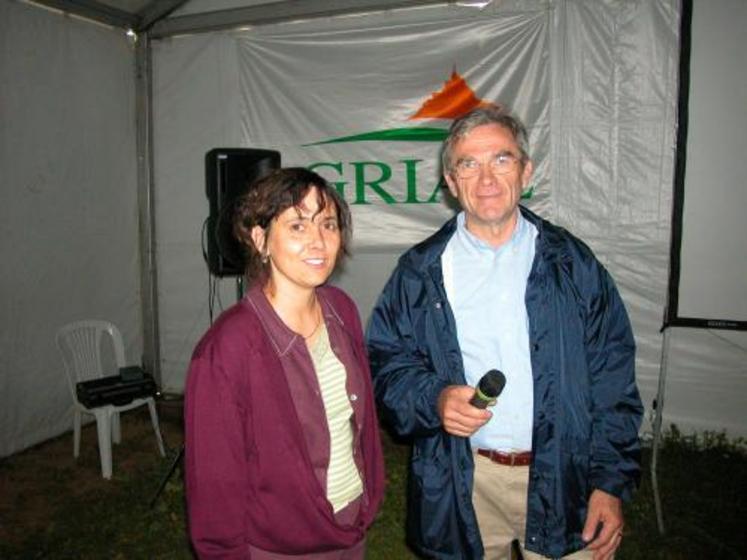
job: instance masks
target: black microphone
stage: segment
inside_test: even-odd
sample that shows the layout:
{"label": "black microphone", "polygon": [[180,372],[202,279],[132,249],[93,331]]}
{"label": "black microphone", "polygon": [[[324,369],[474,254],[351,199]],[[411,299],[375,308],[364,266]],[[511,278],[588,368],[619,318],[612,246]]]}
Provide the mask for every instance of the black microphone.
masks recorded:
{"label": "black microphone", "polygon": [[496,369],[491,369],[482,376],[477,386],[474,394],[469,403],[476,408],[485,409],[486,407],[494,405],[497,398],[503,390],[506,382],[505,375],[500,371]]}

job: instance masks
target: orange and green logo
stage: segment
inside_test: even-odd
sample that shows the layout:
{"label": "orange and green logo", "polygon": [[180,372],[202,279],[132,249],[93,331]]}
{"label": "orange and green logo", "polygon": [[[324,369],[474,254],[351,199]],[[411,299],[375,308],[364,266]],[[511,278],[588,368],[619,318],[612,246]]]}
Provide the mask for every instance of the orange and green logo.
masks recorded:
{"label": "orange and green logo", "polygon": [[[330,179],[344,198],[353,204],[370,204],[373,195],[387,204],[416,204],[440,202],[442,182],[440,178],[436,180],[436,184],[424,187],[419,180],[419,164],[424,160],[410,157],[391,162],[375,160],[316,162],[308,166],[312,170],[327,171],[336,175],[336,179]],[[453,120],[478,107],[490,104],[490,101],[481,100],[458,72],[454,70],[442,88],[424,101],[407,120]],[[306,146],[335,145],[363,142],[424,142],[441,143],[447,138],[448,128],[410,126],[374,131],[326,139],[303,145]],[[398,197],[391,191],[390,184],[403,180],[405,185],[404,194]],[[351,181],[345,178],[346,170],[352,173],[352,192],[346,192]],[[525,197],[532,196],[530,191]]]}
{"label": "orange and green logo", "polygon": [[[411,156],[389,162],[372,159],[352,161],[315,162],[308,167],[321,172],[326,171],[325,175],[335,174],[336,179],[330,179],[343,196],[353,204],[370,204],[373,196],[387,204],[419,204],[440,202],[442,181],[437,178],[434,185],[422,186],[423,180],[419,180],[421,159]],[[485,103],[479,99],[463,78],[454,70],[450,78],[439,91],[434,93],[409,117],[409,121],[424,119],[433,120],[452,120]],[[303,146],[337,145],[362,142],[421,142],[442,143],[448,134],[448,128],[409,126],[374,131],[321,140]],[[391,188],[394,183],[405,184],[404,194],[395,195]],[[346,180],[346,172],[353,175]]]}
{"label": "orange and green logo", "polygon": [[[435,93],[421,105],[418,110],[407,120],[426,119],[446,119],[453,120],[477,107],[488,104],[488,102],[480,100],[462,77],[454,70],[450,78],[441,90]],[[448,130],[444,128],[420,127],[404,127],[383,130],[324,140],[309,145],[333,144],[337,143],[371,141],[443,142],[447,136]]]}

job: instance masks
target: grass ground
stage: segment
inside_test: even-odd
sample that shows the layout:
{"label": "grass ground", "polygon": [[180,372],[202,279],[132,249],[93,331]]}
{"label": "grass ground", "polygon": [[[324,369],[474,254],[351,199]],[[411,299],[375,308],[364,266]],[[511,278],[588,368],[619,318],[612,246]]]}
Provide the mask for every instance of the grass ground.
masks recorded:
{"label": "grass ground", "polygon": [[[161,425],[171,453],[165,460],[158,455],[145,409],[132,411],[123,417],[123,443],[114,449],[114,476],[110,482],[100,478],[95,426],[84,427],[79,460],[72,458],[72,437],[69,433],[0,462],[0,557],[4,559],[193,559],[185,530],[184,493],[178,468],[151,509],[150,505],[182,442],[180,414],[173,403],[161,402]],[[670,429],[659,457],[659,478],[667,533],[663,537],[658,534],[648,468],[651,452],[646,450],[643,481],[635,500],[626,507],[626,535],[617,560],[747,559],[747,452],[742,445],[729,442],[722,436],[686,437]],[[404,543],[406,465],[409,449],[384,436],[388,485],[384,508],[368,536],[368,558],[375,560],[395,560],[415,558]]]}

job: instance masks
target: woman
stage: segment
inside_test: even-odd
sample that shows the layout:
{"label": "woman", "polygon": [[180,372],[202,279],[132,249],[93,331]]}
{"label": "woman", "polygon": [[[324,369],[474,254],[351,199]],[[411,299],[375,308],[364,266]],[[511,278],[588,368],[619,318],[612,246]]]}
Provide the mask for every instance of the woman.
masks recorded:
{"label": "woman", "polygon": [[187,380],[185,417],[186,439],[186,484],[191,539],[200,558],[282,559],[292,557],[345,560],[365,558],[365,533],[380,505],[383,489],[383,463],[369,372],[358,314],[352,300],[340,290],[325,284],[350,242],[350,215],[346,203],[324,179],[307,169],[280,169],[254,184],[238,203],[234,218],[234,233],[246,248],[248,289],[244,299],[223,313],[195,348]]}

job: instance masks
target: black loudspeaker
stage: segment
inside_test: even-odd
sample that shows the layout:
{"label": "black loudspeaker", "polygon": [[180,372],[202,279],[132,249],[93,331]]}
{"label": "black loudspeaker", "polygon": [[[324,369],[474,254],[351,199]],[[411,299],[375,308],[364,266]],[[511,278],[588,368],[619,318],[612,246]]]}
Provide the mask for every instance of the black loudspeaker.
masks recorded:
{"label": "black loudspeaker", "polygon": [[235,148],[216,148],[208,151],[205,157],[206,181],[206,191],[209,202],[209,215],[207,223],[207,262],[210,273],[217,276],[241,276],[244,272],[243,250],[239,242],[234,238],[232,230],[232,218],[234,203],[239,196],[245,193],[252,183],[280,167],[281,157],[279,152],[270,150]]}

